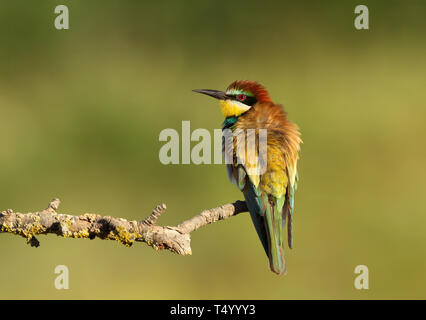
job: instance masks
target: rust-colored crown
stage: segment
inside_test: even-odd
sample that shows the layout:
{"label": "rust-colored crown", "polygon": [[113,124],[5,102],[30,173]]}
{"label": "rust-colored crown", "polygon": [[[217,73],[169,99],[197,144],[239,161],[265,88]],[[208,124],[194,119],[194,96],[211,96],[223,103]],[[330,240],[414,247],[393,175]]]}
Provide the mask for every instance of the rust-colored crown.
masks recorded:
{"label": "rust-colored crown", "polygon": [[241,90],[245,92],[252,93],[256,98],[258,102],[263,103],[273,103],[272,99],[270,97],[268,92],[265,87],[258,83],[254,81],[246,80],[237,80],[232,83],[228,86],[227,91],[232,89]]}

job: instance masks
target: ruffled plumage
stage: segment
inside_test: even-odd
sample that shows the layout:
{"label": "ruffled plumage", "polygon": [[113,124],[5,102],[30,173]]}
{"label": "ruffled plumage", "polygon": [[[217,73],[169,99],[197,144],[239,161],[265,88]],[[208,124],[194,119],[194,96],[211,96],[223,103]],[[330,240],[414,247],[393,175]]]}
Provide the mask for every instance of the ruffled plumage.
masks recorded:
{"label": "ruffled plumage", "polygon": [[[274,104],[265,88],[256,82],[244,80],[234,82],[228,87],[227,92],[238,91],[253,94],[257,99],[257,103],[246,112],[239,116],[228,128],[232,130],[233,135],[224,136],[224,144],[233,143],[233,148],[224,148],[225,156],[233,159],[233,164],[227,165],[228,173],[231,179],[241,190],[244,194],[254,225],[269,258],[271,270],[278,274],[285,273],[286,268],[284,254],[282,246],[282,230],[287,219],[288,223],[288,245],[292,249],[292,219],[294,207],[294,192],[297,186],[297,164],[301,140],[298,126],[289,121],[281,105]],[[259,136],[262,129],[266,129],[267,144],[266,155],[259,150]],[[251,135],[255,137],[256,148],[250,148],[247,144],[243,149],[238,142],[245,138],[248,142]],[[265,161],[267,166],[259,171]]]}

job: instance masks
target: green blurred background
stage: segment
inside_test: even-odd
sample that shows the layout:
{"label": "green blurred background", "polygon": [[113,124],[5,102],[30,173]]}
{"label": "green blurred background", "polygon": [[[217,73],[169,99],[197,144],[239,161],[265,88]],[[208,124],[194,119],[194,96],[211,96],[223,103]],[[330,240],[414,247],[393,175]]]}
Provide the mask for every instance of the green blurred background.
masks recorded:
{"label": "green blurred background", "polygon": [[[79,214],[90,212],[133,219],[143,219],[158,203],[165,202],[169,209],[160,219],[159,224],[175,225],[203,210],[242,198],[240,192],[228,182],[224,165],[162,165],[158,159],[160,131],[168,127],[181,131],[181,120],[191,120],[191,128],[219,129],[223,119],[216,102],[190,91],[196,88],[223,89],[235,79],[257,80],[268,88],[274,101],[284,104],[290,119],[301,127],[304,142],[299,163],[300,182],[296,197],[295,228],[295,250],[287,250],[288,274],[281,278],[269,271],[267,260],[248,215],[244,214],[204,228],[192,234],[193,255],[184,257],[167,252],[157,252],[141,243],[127,248],[113,241],[63,239],[52,235],[39,237],[41,247],[34,249],[25,244],[25,239],[1,233],[0,298],[103,299],[317,299],[426,298],[426,205],[425,201],[426,183],[426,107],[426,3],[422,1],[306,1],[298,5],[293,1],[166,1],[147,3],[139,1],[1,1],[0,3],[0,211],[9,208],[22,212],[44,209],[54,196],[62,200],[61,213]],[[367,4],[370,11],[370,31],[357,31],[354,27],[354,7],[359,4]],[[60,4],[68,5],[70,15],[70,30],[57,31],[54,27],[54,7]],[[354,267],[361,264],[368,265],[370,272],[370,290],[354,289]],[[70,269],[70,289],[59,291],[54,288],[55,266],[65,264]]]}

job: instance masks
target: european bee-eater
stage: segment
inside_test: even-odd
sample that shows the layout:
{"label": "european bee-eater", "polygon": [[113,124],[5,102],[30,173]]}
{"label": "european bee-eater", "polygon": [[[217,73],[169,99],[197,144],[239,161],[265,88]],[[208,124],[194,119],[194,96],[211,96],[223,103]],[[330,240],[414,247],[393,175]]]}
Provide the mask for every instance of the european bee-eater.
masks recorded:
{"label": "european bee-eater", "polygon": [[[237,185],[243,193],[254,225],[265,251],[269,258],[270,269],[277,274],[284,274],[286,270],[285,258],[283,248],[283,229],[287,219],[288,247],[293,248],[292,222],[294,207],[294,193],[297,187],[298,176],[297,171],[297,163],[301,140],[298,126],[288,120],[282,106],[274,103],[263,86],[253,81],[239,80],[229,85],[225,92],[214,90],[194,90],[195,92],[202,93],[220,100],[220,106],[225,119],[222,125],[222,130],[230,129],[233,134],[228,142],[233,146],[230,150],[232,163],[226,165],[230,180]],[[253,156],[248,150],[239,148],[237,144],[239,140],[237,132],[248,132],[250,128],[254,132],[256,145],[259,146],[260,129],[266,129],[266,156],[257,148],[254,154],[257,165],[261,162],[260,158],[263,154],[266,164],[264,172],[249,170],[253,165]],[[236,160],[241,158],[251,160],[243,162]],[[223,137],[225,145],[227,138]],[[227,152],[224,145],[223,151]]]}

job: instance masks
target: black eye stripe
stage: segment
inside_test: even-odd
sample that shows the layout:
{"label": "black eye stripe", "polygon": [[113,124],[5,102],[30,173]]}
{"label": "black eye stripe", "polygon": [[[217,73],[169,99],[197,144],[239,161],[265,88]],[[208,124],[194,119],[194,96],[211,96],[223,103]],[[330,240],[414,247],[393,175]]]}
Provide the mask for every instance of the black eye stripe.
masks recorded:
{"label": "black eye stripe", "polygon": [[227,95],[229,99],[234,100],[247,105],[250,106],[252,106],[257,103],[257,99],[255,97],[251,96],[244,95],[246,96],[246,97],[244,101],[241,101],[237,98],[240,94],[236,95]]}

